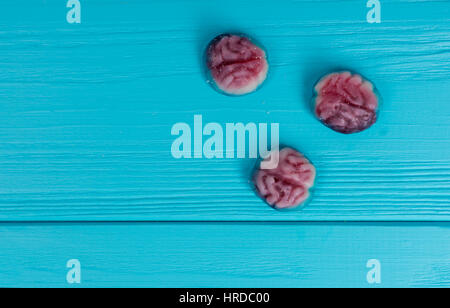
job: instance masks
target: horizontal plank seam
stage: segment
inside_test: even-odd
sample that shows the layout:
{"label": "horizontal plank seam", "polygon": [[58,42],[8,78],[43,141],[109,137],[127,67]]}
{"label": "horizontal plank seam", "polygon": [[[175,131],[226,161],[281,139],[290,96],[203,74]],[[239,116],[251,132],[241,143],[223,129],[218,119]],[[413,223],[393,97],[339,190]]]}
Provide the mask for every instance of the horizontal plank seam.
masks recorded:
{"label": "horizontal plank seam", "polygon": [[97,221],[93,220],[72,220],[74,221],[66,220],[57,221],[45,220],[28,221],[24,220],[17,220],[15,221],[0,221],[0,226],[5,225],[21,224],[28,225],[44,225],[83,224],[100,224],[104,225],[125,224],[187,224],[210,225],[217,225],[221,224],[232,225],[259,225],[263,224],[284,225],[324,225],[322,224],[334,225],[403,225],[407,224],[412,225],[430,226],[441,225],[448,225],[450,228],[450,221],[441,220],[443,221],[414,220],[409,221],[401,220],[378,220],[374,221],[356,220],[347,221],[341,220],[294,220],[290,221],[268,220],[208,220],[203,221],[201,220],[113,220],[109,221],[105,220],[101,220]]}

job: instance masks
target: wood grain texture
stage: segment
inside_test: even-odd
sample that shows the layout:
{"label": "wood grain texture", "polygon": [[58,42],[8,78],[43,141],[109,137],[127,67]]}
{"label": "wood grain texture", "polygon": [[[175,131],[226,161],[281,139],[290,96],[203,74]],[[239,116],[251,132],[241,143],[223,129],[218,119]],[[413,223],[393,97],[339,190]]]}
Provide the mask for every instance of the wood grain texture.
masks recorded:
{"label": "wood grain texture", "polygon": [[[273,221],[327,220],[396,221],[450,220],[450,14],[448,1],[383,1],[383,23],[371,26],[365,21],[367,10],[364,1],[282,1],[276,3],[235,0],[225,2],[201,0],[190,3],[183,1],[88,1],[82,2],[82,25],[68,25],[65,20],[66,8],[60,1],[4,1],[0,13],[0,221],[118,220],[179,221]],[[314,201],[302,212],[279,213],[269,208],[255,196],[248,181],[254,160],[175,160],[171,155],[171,126],[178,122],[192,123],[194,114],[202,114],[205,122],[275,122],[280,123],[281,142],[302,150],[316,165],[319,173]],[[313,84],[323,73],[335,67],[348,67],[368,76],[378,87],[384,99],[380,120],[371,130],[354,136],[339,136],[316,121],[308,106]],[[237,29],[258,38],[269,51],[271,70],[269,80],[259,92],[242,98],[225,97],[213,91],[203,80],[201,58],[204,45],[217,33]]]}
{"label": "wood grain texture", "polygon": [[81,287],[316,287],[374,287],[367,282],[367,260],[378,259],[381,264],[381,284],[375,286],[388,287],[450,287],[450,257],[450,235],[448,223],[424,224],[334,224],[217,224],[209,223],[195,224],[189,223],[167,224],[154,223],[148,224],[133,223],[115,224],[4,224],[0,225],[0,246],[2,250],[0,257],[0,287],[31,287],[36,286],[59,287],[77,287],[66,282],[66,262],[71,259],[78,259],[81,264]]}

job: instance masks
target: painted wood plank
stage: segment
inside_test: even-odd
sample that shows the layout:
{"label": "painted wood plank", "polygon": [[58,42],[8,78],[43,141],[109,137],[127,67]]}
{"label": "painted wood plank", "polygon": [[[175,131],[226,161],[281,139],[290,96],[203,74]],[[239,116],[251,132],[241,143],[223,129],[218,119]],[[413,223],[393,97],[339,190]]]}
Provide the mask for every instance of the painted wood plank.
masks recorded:
{"label": "painted wood plank", "polygon": [[[61,224],[0,224],[0,246],[2,250],[0,257],[0,287],[18,287],[74,287],[66,282],[67,260],[78,259],[81,264],[81,287],[165,287],[349,287],[450,287],[450,231],[448,223],[361,224],[357,223],[303,223],[271,224],[249,223],[240,224],[188,223],[167,224],[153,223],[125,223]],[[375,258],[381,263],[381,285],[372,285],[367,282],[367,261]]]}
{"label": "painted wood plank", "polygon": [[[117,220],[181,221],[362,220],[429,220],[442,221],[450,219],[450,38],[450,4],[445,1],[383,1],[383,22],[377,26],[365,21],[367,10],[364,1],[279,1],[276,6],[270,1],[153,1],[82,1],[82,24],[67,25],[65,1],[16,1],[2,1],[0,41],[0,221]],[[317,165],[319,177],[314,201],[302,212],[278,213],[269,208],[255,196],[248,181],[254,160],[175,160],[171,154],[171,126],[178,122],[192,123],[194,114],[202,114],[205,122],[280,123],[281,142],[301,149]],[[385,100],[379,123],[367,132],[353,136],[341,136],[327,129],[315,120],[308,107],[313,82],[324,72],[336,66],[345,66],[365,74],[377,84]],[[256,36],[270,52],[271,76],[261,91],[249,96],[234,99],[217,94],[203,81],[200,55],[208,40],[216,34],[227,30],[239,30]]]}

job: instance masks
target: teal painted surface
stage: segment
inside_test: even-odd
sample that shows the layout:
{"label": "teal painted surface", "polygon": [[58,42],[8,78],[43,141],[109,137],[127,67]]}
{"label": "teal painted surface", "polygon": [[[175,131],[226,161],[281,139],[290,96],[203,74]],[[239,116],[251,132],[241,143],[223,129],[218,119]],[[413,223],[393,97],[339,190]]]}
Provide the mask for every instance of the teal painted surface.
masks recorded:
{"label": "teal painted surface", "polygon": [[[123,287],[138,286],[161,287],[377,287],[450,287],[450,235],[448,223],[423,224],[298,224],[222,224],[204,223],[152,224],[127,223],[123,224],[18,224],[0,225],[0,244],[3,249],[0,258],[0,286],[97,287]],[[66,281],[66,262],[71,259],[78,259],[81,264],[81,285],[69,285]],[[381,285],[368,284],[366,276],[369,270],[366,266],[369,259],[378,259],[381,264]]]}
{"label": "teal painted surface", "polygon": [[[365,286],[366,260],[378,257],[385,267],[382,286],[449,286],[449,274],[450,166],[450,5],[448,1],[406,1],[382,0],[382,24],[372,26],[366,22],[366,1],[264,1],[232,0],[228,1],[96,0],[82,1],[82,24],[70,26],[66,21],[66,2],[57,0],[5,0],[0,11],[0,222],[29,222],[27,224],[0,224],[0,286],[65,286],[66,260],[79,257],[83,265],[83,286],[283,286]],[[174,160],[171,155],[171,126],[178,122],[193,123],[194,114],[201,114],[205,122],[280,123],[280,142],[301,149],[315,164],[319,174],[314,199],[304,211],[282,213],[272,210],[255,196],[248,181],[254,160]],[[318,123],[308,107],[313,84],[322,74],[335,67],[346,67],[364,74],[376,84],[385,100],[379,121],[372,129],[354,136],[341,136]],[[268,51],[271,67],[269,79],[259,92],[240,98],[230,98],[217,93],[203,80],[201,54],[209,39],[224,31],[242,31],[258,39]],[[70,224],[63,221],[124,221],[124,224]],[[132,221],[171,221],[167,224],[139,224]],[[52,221],[60,223],[39,225],[38,221]],[[314,224],[298,224],[293,221],[314,221]],[[188,224],[180,221],[199,221],[205,224]],[[346,225],[342,221],[366,222]],[[255,221],[245,225],[238,221]]]}
{"label": "teal painted surface", "polygon": [[[365,19],[368,11],[364,1],[282,1],[276,5],[271,2],[240,1],[221,3],[214,1],[94,1],[82,1],[82,24],[72,26],[65,21],[66,7],[59,1],[5,1],[0,14],[2,22],[0,64],[0,171],[0,221],[45,220],[216,220],[394,220],[448,220],[450,216],[450,110],[449,3],[445,1],[383,1],[383,22],[379,25],[368,24]],[[171,127],[178,122],[193,123],[194,114],[202,114],[204,122],[280,123],[280,142],[301,149],[317,166],[319,175],[315,199],[304,212],[276,213],[256,198],[248,182],[254,160],[175,160],[171,154]],[[335,66],[348,67],[365,75],[377,85],[385,101],[379,122],[370,130],[354,136],[344,136],[327,129],[315,119],[308,106],[313,84],[321,74]],[[259,92],[242,98],[230,98],[212,91],[203,79],[201,57],[204,45],[216,34],[231,29],[247,32],[262,42],[269,52],[271,67],[270,78]]]}

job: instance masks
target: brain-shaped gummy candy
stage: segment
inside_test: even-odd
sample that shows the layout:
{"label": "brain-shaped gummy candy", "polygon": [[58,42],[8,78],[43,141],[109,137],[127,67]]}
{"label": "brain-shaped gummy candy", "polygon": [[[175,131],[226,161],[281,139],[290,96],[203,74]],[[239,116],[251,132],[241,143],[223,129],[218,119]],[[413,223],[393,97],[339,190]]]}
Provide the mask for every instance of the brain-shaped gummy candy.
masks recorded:
{"label": "brain-shaped gummy candy", "polygon": [[325,125],[338,132],[348,134],[360,132],[372,126],[377,121],[377,113],[380,101],[378,93],[371,82],[366,80],[358,74],[353,74],[349,72],[340,72],[330,74],[322,78],[315,86],[315,96],[313,100],[315,114]]}
{"label": "brain-shaped gummy candy", "polygon": [[263,169],[259,168],[254,175],[254,182],[257,192],[268,204],[277,209],[285,209],[294,208],[305,204],[309,199],[315,182],[316,172],[315,168],[308,159],[298,152],[290,148],[284,148],[279,153],[279,162],[277,167],[272,169]]}
{"label": "brain-shaped gummy candy", "polygon": [[230,95],[242,95],[250,93],[254,91],[263,83],[267,76],[268,68],[268,64],[265,51],[256,45],[248,38],[231,34],[226,34],[216,37],[209,45],[206,53],[207,61],[207,65],[212,80],[212,84],[221,91]]}

